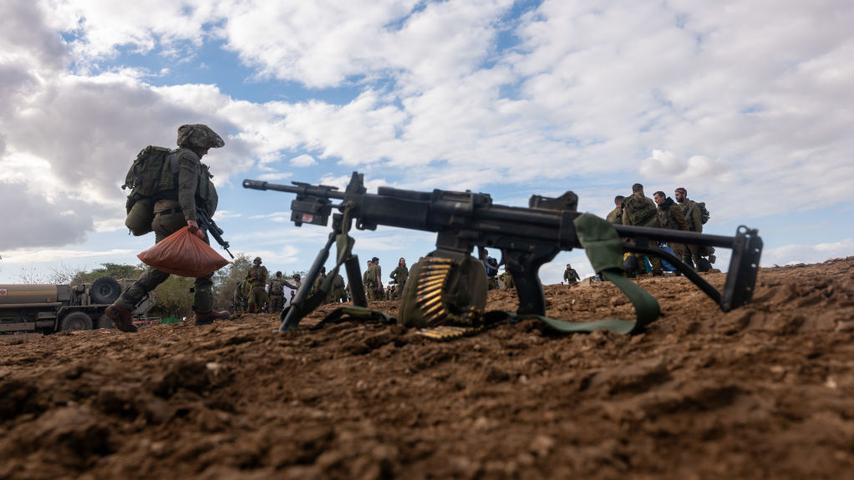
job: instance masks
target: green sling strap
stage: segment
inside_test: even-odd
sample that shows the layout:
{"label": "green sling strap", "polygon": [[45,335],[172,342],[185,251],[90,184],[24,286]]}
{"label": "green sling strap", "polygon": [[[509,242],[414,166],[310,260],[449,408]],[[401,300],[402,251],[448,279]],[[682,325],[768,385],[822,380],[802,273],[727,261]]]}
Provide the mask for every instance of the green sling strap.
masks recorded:
{"label": "green sling strap", "polygon": [[660,314],[660,307],[655,298],[634,282],[622,275],[623,253],[623,243],[612,224],[592,214],[584,213],[575,219],[574,223],[579,240],[594,270],[616,286],[629,300],[635,308],[636,316],[635,321],[616,318],[610,318],[587,322],[569,322],[537,315],[532,315],[517,317],[517,320],[528,318],[537,318],[553,329],[565,333],[605,330],[623,334],[633,334],[642,331],[644,327],[657,319]]}

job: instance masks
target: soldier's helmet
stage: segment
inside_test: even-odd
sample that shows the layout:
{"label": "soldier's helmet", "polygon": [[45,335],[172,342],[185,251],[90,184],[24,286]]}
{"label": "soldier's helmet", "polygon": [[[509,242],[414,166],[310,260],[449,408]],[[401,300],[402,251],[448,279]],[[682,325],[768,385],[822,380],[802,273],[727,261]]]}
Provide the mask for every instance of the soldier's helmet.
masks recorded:
{"label": "soldier's helmet", "polygon": [[255,259],[253,261],[254,264],[261,264],[262,262],[262,261],[261,257],[255,257]]}
{"label": "soldier's helmet", "polygon": [[223,139],[209,127],[203,124],[186,124],[179,127],[177,133],[177,145],[181,147],[190,148],[219,148],[225,145]]}
{"label": "soldier's helmet", "polygon": [[277,276],[275,277],[282,277],[282,273],[281,271],[277,271],[275,275]]}

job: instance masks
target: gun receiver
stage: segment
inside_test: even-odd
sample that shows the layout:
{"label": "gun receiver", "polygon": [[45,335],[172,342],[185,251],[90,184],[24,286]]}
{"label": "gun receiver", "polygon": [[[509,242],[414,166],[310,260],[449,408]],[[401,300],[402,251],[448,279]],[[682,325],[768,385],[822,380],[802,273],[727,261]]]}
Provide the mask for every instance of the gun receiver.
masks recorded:
{"label": "gun receiver", "polygon": [[[344,193],[331,186],[315,186],[296,182],[291,186],[244,179],[243,188],[294,193],[291,218],[298,227],[304,223],[326,226],[334,208],[342,213],[333,214],[332,232],[329,241],[316,259],[294,301],[294,307],[284,315],[282,331],[296,327],[300,319],[314,308],[300,308],[298,301],[306,299],[307,291],[314,282],[336,236],[349,232],[352,220],[359,230],[373,230],[382,225],[437,233],[436,246],[442,250],[470,254],[474,247],[498,248],[502,253],[502,261],[512,276],[519,299],[518,314],[545,315],[545,302],[538,272],[542,265],[552,260],[559,252],[581,247],[573,222],[581,213],[577,212],[577,196],[570,191],[555,199],[534,195],[528,208],[493,204],[490,194],[439,190],[428,192],[379,187],[376,194],[366,193],[362,174],[354,172]],[[741,226],[733,237],[655,228],[617,225],[616,230],[621,238],[635,240],[624,245],[625,251],[657,256],[667,260],[727,312],[751,301],[763,243],[756,230]],[[665,241],[733,249],[725,286],[721,293],[680,259],[654,246],[649,246],[649,241]],[[352,256],[344,260],[356,306],[367,306],[361,282],[358,259]]]}

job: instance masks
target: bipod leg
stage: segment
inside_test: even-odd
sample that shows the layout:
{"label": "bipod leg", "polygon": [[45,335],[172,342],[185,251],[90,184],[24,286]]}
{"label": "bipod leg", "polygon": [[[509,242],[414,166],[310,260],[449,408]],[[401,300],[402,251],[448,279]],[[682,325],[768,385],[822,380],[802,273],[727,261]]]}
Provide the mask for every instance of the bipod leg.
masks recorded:
{"label": "bipod leg", "polygon": [[656,247],[643,246],[639,245],[625,245],[624,249],[629,252],[655,256],[668,261],[681,273],[685,276],[716,303],[721,306],[721,294],[715,288],[699,275],[696,271],[674,255]]}
{"label": "bipod leg", "polygon": [[319,251],[306,276],[296,294],[290,306],[282,312],[282,322],[278,331],[283,333],[288,331],[297,327],[302,318],[318,307],[323,298],[318,296],[314,301],[310,301],[309,294],[319,275],[321,269],[328,259],[331,247],[335,241],[336,235],[332,232],[325,246]]}
{"label": "bipod leg", "polygon": [[350,293],[352,297],[352,302],[354,306],[363,307],[368,307],[368,302],[361,274],[359,259],[357,255],[352,255],[344,263],[348,279],[348,284],[350,288]]}

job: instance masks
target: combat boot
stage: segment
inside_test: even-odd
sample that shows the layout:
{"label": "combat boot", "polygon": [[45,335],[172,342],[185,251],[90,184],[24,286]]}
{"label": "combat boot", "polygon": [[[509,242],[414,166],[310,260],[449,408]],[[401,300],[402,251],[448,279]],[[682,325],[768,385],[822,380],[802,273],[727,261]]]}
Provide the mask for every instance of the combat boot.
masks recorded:
{"label": "combat boot", "polygon": [[195,312],[195,325],[207,325],[212,324],[216,320],[227,320],[231,318],[230,312],[226,311],[218,311],[214,310],[206,313]]}
{"label": "combat boot", "polygon": [[137,332],[137,327],[132,324],[132,312],[121,305],[113,304],[106,309],[104,314],[110,319],[115,327],[121,331],[126,332]]}

